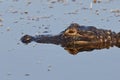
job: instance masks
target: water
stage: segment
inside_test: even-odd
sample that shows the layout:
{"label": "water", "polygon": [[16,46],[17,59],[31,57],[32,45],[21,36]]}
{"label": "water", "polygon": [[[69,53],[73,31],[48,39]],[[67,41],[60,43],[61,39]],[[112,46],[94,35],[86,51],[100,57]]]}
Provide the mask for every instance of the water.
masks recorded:
{"label": "water", "polygon": [[71,55],[61,47],[56,45],[48,44],[40,44],[34,43],[34,42],[28,45],[25,45],[20,42],[20,38],[25,34],[35,35],[36,34],[57,34],[65,29],[73,22],[88,26],[92,25],[98,27],[96,28],[111,29],[112,31],[119,32],[120,30],[120,14],[119,9],[120,11],[120,5],[119,7],[120,1],[118,0],[103,0],[99,3],[92,3],[92,7],[91,4],[92,0],[76,0],[74,1],[70,0],[66,0],[65,2],[54,0],[53,1],[47,0],[33,0],[35,1],[29,0],[0,0],[0,64],[1,62],[0,71],[0,80],[41,80],[39,79],[46,80],[76,80],[80,79],[87,80],[114,80],[112,79],[119,80],[120,78],[120,62],[119,64],[120,59],[119,48],[113,47],[109,49],[97,50],[95,50],[91,52],[83,52],[79,53],[75,56]]}

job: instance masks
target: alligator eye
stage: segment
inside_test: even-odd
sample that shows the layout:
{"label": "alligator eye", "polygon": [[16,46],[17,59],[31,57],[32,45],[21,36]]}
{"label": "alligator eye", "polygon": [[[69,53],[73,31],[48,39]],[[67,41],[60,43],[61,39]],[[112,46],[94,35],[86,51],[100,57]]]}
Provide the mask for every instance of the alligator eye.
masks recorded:
{"label": "alligator eye", "polygon": [[69,29],[64,33],[67,35],[76,35],[77,34],[77,30],[75,29]]}
{"label": "alligator eye", "polygon": [[71,34],[72,32],[72,34],[76,32],[73,30],[69,30],[68,34],[69,32]]}

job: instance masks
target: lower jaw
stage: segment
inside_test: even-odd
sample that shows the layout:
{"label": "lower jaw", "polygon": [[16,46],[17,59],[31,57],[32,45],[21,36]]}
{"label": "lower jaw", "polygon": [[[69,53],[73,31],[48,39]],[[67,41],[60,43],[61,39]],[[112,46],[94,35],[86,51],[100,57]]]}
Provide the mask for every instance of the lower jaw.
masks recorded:
{"label": "lower jaw", "polygon": [[70,42],[69,44],[78,45],[88,45],[92,42],[84,41],[72,41],[74,42]]}

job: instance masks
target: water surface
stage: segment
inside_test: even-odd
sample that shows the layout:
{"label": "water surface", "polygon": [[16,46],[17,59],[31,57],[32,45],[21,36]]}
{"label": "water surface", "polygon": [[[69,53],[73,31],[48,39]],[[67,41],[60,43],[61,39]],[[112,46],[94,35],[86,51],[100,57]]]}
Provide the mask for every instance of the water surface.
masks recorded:
{"label": "water surface", "polygon": [[113,31],[118,32],[120,31],[120,5],[119,7],[120,1],[118,0],[103,0],[99,3],[93,3],[92,0],[58,0],[33,0],[35,1],[29,0],[0,0],[0,64],[1,62],[0,71],[0,80],[41,80],[39,79],[46,80],[76,80],[80,79],[85,80],[119,80],[120,78],[120,62],[119,64],[120,58],[120,49],[115,47],[108,49],[99,50],[95,50],[91,52],[83,52],[79,53],[75,56],[71,55],[61,47],[56,45],[48,44],[40,44],[34,43],[34,42],[28,45],[25,45],[20,42],[20,38],[25,34],[35,35],[36,34],[57,34],[67,28],[70,24],[74,22],[82,25],[95,26],[98,28],[109,29]]}

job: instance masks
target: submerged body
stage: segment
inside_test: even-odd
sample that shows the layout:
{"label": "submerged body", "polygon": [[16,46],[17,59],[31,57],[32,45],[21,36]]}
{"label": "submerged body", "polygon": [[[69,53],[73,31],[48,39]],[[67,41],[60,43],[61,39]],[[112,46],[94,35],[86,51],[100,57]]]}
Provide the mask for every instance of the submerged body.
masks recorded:
{"label": "submerged body", "polygon": [[38,43],[49,43],[53,44],[60,45],[66,49],[64,50],[66,50],[72,54],[77,54],[78,52],[87,51],[91,51],[95,49],[109,48],[110,47],[115,46],[120,47],[120,33],[116,33],[111,31],[112,30],[97,29],[96,27],[90,26],[82,26],[75,23],[72,24],[66,29],[59,34],[57,35],[40,35],[34,36],[26,35],[21,38],[21,41],[26,44],[31,43],[29,42],[34,41]]}

